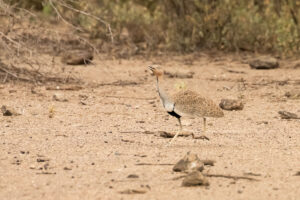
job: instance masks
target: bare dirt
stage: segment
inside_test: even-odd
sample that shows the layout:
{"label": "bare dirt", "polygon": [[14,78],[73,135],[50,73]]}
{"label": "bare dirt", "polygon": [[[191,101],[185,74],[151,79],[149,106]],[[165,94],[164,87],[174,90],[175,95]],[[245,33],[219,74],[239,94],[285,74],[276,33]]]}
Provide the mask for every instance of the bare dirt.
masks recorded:
{"label": "bare dirt", "polygon": [[[271,70],[259,70],[251,69],[243,57],[237,55],[209,56],[205,53],[186,56],[163,56],[126,60],[112,60],[96,57],[91,66],[63,66],[77,72],[85,83],[74,90],[53,90],[57,85],[50,87],[8,83],[0,85],[0,108],[3,104],[21,115],[0,116],[0,199],[160,199],[300,199],[300,119],[287,120],[280,117],[278,111],[287,111],[300,115],[300,99],[285,97],[286,92],[300,88],[300,68],[295,67],[288,61],[282,61],[279,68]],[[170,138],[161,137],[158,131],[176,132],[179,127],[176,119],[168,115],[164,110],[155,89],[154,78],[147,69],[147,64],[160,64],[166,71],[192,74],[193,78],[166,78],[165,83],[171,91],[177,91],[180,84],[211,98],[218,104],[222,98],[239,99],[245,104],[243,110],[235,111],[225,111],[225,117],[216,119],[208,119],[207,135],[211,140],[198,140],[191,137],[179,137],[172,145],[167,146]],[[214,174],[218,176],[206,176],[210,186],[181,187],[182,173],[172,171],[174,164],[190,151],[197,154],[201,160],[215,160],[214,166],[205,166],[204,174]],[[184,118],[183,122],[185,130],[193,132],[195,136],[201,135],[202,119],[194,119]],[[230,178],[230,176],[240,176],[258,179],[257,181]]]}

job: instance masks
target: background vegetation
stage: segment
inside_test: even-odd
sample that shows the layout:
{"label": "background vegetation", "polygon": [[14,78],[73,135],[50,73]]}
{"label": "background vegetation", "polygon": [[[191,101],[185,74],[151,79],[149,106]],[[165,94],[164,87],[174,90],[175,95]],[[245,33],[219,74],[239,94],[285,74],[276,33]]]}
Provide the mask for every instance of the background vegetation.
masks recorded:
{"label": "background vegetation", "polygon": [[[300,32],[300,27],[299,23],[300,17],[300,0],[91,0],[87,1],[81,0],[5,0],[4,2],[14,6],[36,11],[42,13],[43,16],[51,18],[56,16],[60,13],[64,19],[73,25],[81,27],[84,32],[89,34],[89,39],[100,39],[107,42],[111,42],[113,35],[113,41],[115,45],[123,45],[130,44],[150,50],[163,50],[187,52],[203,49],[216,49],[224,51],[246,51],[266,53],[277,53],[283,55],[299,54],[300,42],[299,36]],[[101,21],[80,12],[71,12],[77,9],[101,18]],[[108,26],[109,24],[111,28],[111,34]]]}

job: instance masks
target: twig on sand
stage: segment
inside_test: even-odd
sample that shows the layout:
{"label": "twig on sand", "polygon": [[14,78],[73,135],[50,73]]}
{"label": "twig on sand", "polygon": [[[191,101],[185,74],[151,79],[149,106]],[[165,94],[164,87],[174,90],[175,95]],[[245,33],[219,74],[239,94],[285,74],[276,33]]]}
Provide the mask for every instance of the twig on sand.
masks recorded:
{"label": "twig on sand", "polygon": [[18,80],[21,80],[27,82],[33,81],[31,80],[26,78],[22,78],[18,76],[12,72],[11,72],[4,68],[0,66],[0,71],[5,72],[6,74],[4,80],[3,78],[3,83],[5,83],[8,77],[9,74],[11,76]]}
{"label": "twig on sand", "polygon": [[[209,177],[224,178],[238,180],[244,180],[255,181],[259,181],[259,180],[254,178],[243,176],[235,176],[231,175],[215,174],[211,174],[203,173],[204,176]],[[171,180],[178,180],[186,177],[186,175],[182,175],[177,177],[176,177]]]}
{"label": "twig on sand", "polygon": [[16,78],[16,79],[20,78],[18,76],[7,70],[3,68],[2,69],[0,65],[0,70]]}
{"label": "twig on sand", "polygon": [[83,89],[83,87],[76,85],[72,85],[74,86],[70,85],[70,86],[66,85],[63,85],[59,86],[48,86],[47,85],[46,90],[62,90],[77,91]]}
{"label": "twig on sand", "polygon": [[133,97],[123,96],[119,96],[107,95],[103,97],[110,98],[121,98],[130,99],[145,100],[153,100],[157,98],[147,97],[149,98],[145,97],[144,98],[142,97]]}
{"label": "twig on sand", "polygon": [[145,165],[152,166],[171,166],[175,164],[165,163],[138,163],[134,165],[143,166],[147,166]]}
{"label": "twig on sand", "polygon": [[35,174],[40,175],[42,174],[45,175],[55,175],[57,173],[55,172],[40,172]]}
{"label": "twig on sand", "polygon": [[204,173],[203,175],[208,177],[212,177],[225,178],[237,180],[241,180],[239,179],[244,180],[255,181],[259,181],[259,180],[254,178],[243,176],[236,176],[230,175],[214,174],[210,174]]}

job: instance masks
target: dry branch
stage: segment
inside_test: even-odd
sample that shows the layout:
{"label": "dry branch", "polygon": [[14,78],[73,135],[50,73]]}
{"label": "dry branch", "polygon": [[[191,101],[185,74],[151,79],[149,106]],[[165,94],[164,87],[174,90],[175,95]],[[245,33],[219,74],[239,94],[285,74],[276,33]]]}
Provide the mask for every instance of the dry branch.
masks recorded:
{"label": "dry branch", "polygon": [[[52,62],[47,54],[51,53],[55,55],[62,51],[61,49],[71,46],[73,48],[80,45],[85,47],[87,46],[93,48],[94,52],[98,53],[97,48],[87,39],[78,34],[66,33],[59,32],[50,28],[46,28],[39,25],[43,23],[39,17],[29,10],[23,8],[19,8],[15,5],[10,5],[2,0],[0,0],[0,18],[3,18],[3,24],[6,25],[6,29],[0,31],[0,46],[3,50],[0,58],[2,61],[0,64],[0,81],[5,82],[12,80],[33,83],[41,83],[52,82],[64,84],[65,83],[80,83],[79,79],[75,77],[72,71],[72,68],[66,69],[62,67],[59,69],[55,69],[56,64],[53,56]],[[56,0],[47,0],[53,9],[62,21],[68,23],[59,11],[56,6],[64,3],[65,7],[68,5],[62,1],[59,1],[60,4],[55,4]],[[35,18],[36,22],[35,24],[30,22],[31,18]],[[41,59],[39,58],[44,54],[45,58]],[[78,27],[72,27],[78,30]],[[88,14],[83,12],[82,14]]]}
{"label": "dry branch", "polygon": [[[203,173],[204,176],[209,177],[224,178],[238,180],[244,180],[255,181],[259,181],[259,180],[254,178],[243,176],[235,176],[231,175],[215,174],[211,174]],[[178,180],[186,177],[186,175],[182,175],[177,177],[176,177],[171,180]]]}
{"label": "dry branch", "polygon": [[211,177],[225,178],[237,180],[244,180],[255,181],[259,181],[259,180],[254,178],[243,176],[236,176],[230,175],[214,174],[205,174],[207,173],[203,174],[204,176]]}
{"label": "dry branch", "polygon": [[89,13],[85,12],[81,10],[76,9],[73,7],[67,4],[63,3],[61,2],[63,1],[58,1],[58,3],[64,7],[65,7],[76,12],[90,17],[98,21],[99,21],[104,24],[107,28],[109,32],[111,39],[112,44],[114,41],[114,40],[110,24],[104,20],[96,16]]}

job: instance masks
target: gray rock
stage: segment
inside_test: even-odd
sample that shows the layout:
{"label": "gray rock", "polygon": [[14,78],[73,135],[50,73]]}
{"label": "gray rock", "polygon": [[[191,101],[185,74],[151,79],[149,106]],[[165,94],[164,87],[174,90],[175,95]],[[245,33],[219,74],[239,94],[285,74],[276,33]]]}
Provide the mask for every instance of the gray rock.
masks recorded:
{"label": "gray rock", "polygon": [[170,78],[175,78],[184,79],[188,79],[193,78],[193,77],[195,73],[193,72],[172,72],[164,71],[164,75],[165,75]]}
{"label": "gray rock", "polygon": [[9,108],[8,107],[4,105],[1,107],[1,111],[3,114],[3,116],[12,116],[15,115],[13,116],[21,115],[14,110],[15,109]]}
{"label": "gray rock", "polygon": [[244,106],[243,102],[239,100],[229,99],[222,99],[219,105],[223,110],[230,110],[228,111],[237,110],[241,110],[245,107]]}
{"label": "gray rock", "polygon": [[272,69],[277,68],[279,67],[279,63],[277,59],[269,56],[261,56],[256,58],[255,58],[249,61],[249,64],[252,69]]}
{"label": "gray rock", "polygon": [[280,111],[277,113],[279,113],[281,118],[284,119],[300,119],[300,117],[297,116],[297,114],[285,111]]}
{"label": "gray rock", "polygon": [[285,96],[291,99],[300,99],[300,90],[299,90],[293,89],[295,90],[287,91],[285,94]]}
{"label": "gray rock", "polygon": [[80,50],[72,50],[74,51],[65,52],[61,59],[63,63],[65,63],[69,65],[77,65],[90,64],[93,59],[93,53],[88,51]]}
{"label": "gray rock", "polygon": [[130,174],[126,177],[129,178],[139,178],[139,176],[135,174]]}
{"label": "gray rock", "polygon": [[195,186],[208,186],[209,184],[208,180],[207,180],[201,172],[197,171],[194,171],[190,173],[183,179],[182,184],[182,186],[188,187]]}
{"label": "gray rock", "polygon": [[196,154],[193,154],[189,152],[184,156],[184,158],[178,161],[173,168],[173,171],[180,172],[185,172],[198,171],[202,171],[204,168],[204,163],[200,160]]}
{"label": "gray rock", "polygon": [[52,98],[54,101],[65,102],[67,102],[69,100],[63,97],[65,96],[61,95],[63,94],[57,93],[53,95]]}

